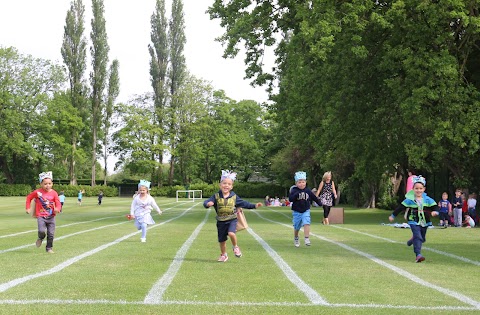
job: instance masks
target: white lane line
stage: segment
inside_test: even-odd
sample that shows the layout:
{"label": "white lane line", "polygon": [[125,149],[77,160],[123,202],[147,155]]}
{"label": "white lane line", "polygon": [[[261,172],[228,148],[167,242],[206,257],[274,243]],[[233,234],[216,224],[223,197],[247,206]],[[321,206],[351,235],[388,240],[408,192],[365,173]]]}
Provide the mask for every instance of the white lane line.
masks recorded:
{"label": "white lane line", "polygon": [[285,275],[290,282],[294,285],[302,292],[303,292],[310,302],[315,305],[327,305],[328,303],[312,288],[300,278],[282,258],[276,251],[272,248],[257,234],[250,228],[246,229],[261,245],[266,251],[275,263]]}
{"label": "white lane line", "polygon": [[[157,305],[184,305],[219,306],[251,306],[268,307],[273,306],[296,307],[301,306],[308,307],[317,306],[325,308],[343,308],[347,307],[351,308],[370,309],[385,309],[428,310],[453,311],[476,311],[478,308],[457,306],[424,306],[406,305],[372,304],[341,304],[315,305],[310,303],[288,302],[244,302],[240,301],[222,302],[196,301],[174,300],[170,300],[166,301],[162,301]],[[60,305],[144,305],[143,301],[108,300],[47,300],[41,299],[43,300],[0,300],[0,305],[26,305],[37,304]]]}
{"label": "white lane line", "polygon": [[[61,225],[57,225],[56,228],[61,228],[82,224],[99,221],[108,219],[113,218],[118,218],[118,216],[111,216],[107,217],[104,217],[92,220],[87,221],[75,222],[67,224]],[[24,234],[36,232],[38,231],[35,229],[33,230],[24,231],[6,235],[0,235],[0,239],[3,238],[12,237]],[[161,206],[164,206],[172,204],[177,204],[172,202],[171,203],[167,203]],[[171,208],[165,209],[168,210],[173,209],[173,207]],[[124,217],[123,213],[121,216]],[[181,205],[183,205],[184,201]],[[126,212],[129,212],[129,208],[128,211]]]}
{"label": "white lane line", "polygon": [[[54,240],[56,241],[64,239],[73,236],[81,234],[98,230],[105,228],[114,226],[122,224],[128,223],[128,221],[124,221],[124,222],[117,223],[103,226],[86,230],[81,231],[58,237],[57,236]],[[18,250],[33,246],[35,246],[35,242],[30,244],[24,245],[7,249],[4,250],[0,250],[0,254],[4,253]],[[102,219],[98,219],[90,221],[83,221],[86,222],[91,222],[96,221],[103,220],[103,217]],[[173,208],[169,208],[165,211],[172,209]],[[110,218],[112,218],[119,217],[117,216],[113,217]],[[38,230],[34,230],[35,232]]]}
{"label": "white lane line", "polygon": [[[55,228],[60,228],[72,226],[80,224],[88,223],[98,221],[107,219],[111,218],[115,218],[119,216],[112,216],[110,217],[105,217],[88,221],[76,222],[68,224],[63,225],[59,225]],[[37,232],[37,230],[35,228],[34,230],[30,230],[16,233],[12,234],[4,235],[0,236],[0,240],[2,238],[12,237],[24,234],[35,232]]]}
{"label": "white lane line", "polygon": [[[468,263],[478,266],[480,266],[480,262],[478,261],[472,260],[462,256],[460,256],[439,250],[431,248],[427,246],[422,246],[422,250],[426,250],[434,252],[438,254],[446,256]],[[368,236],[374,238],[387,241],[392,243],[401,244],[406,244],[406,242],[401,242],[397,241],[371,234],[363,232],[348,228],[338,226],[334,225],[330,225],[330,227],[340,229],[347,230],[351,232]]]}
{"label": "white lane line", "polygon": [[[99,227],[81,231],[70,234],[55,238],[54,241],[58,241],[64,239],[77,235],[94,231],[103,229],[109,227],[115,226],[123,224],[128,223],[128,221],[124,222],[118,223],[107,225],[106,225]],[[0,254],[2,254],[8,252],[14,251],[25,248],[30,247],[35,245],[35,243],[31,244],[29,244],[11,248],[4,250],[0,250]]]}
{"label": "white lane line", "polygon": [[[380,265],[385,267],[412,281],[417,283],[428,288],[438,291],[444,294],[452,297],[458,300],[463,303],[468,304],[480,310],[480,302],[458,292],[448,289],[439,286],[428,282],[402,269],[381,260],[372,255],[366,253],[344,244],[339,242],[334,241],[318,235],[311,233],[311,235],[316,237],[320,239],[331,243],[341,247],[347,250],[367,258],[375,262]],[[251,210],[264,220],[279,224],[293,229],[293,226],[280,222],[275,221],[264,217],[257,211]]]}
{"label": "white lane line", "polygon": [[[38,273],[33,274],[19,278],[0,284],[0,293],[8,290],[14,287],[34,279],[49,275],[58,272],[82,259],[90,256],[119,243],[124,240],[129,238],[137,234],[141,233],[141,230],[124,236],[112,242],[103,245],[82,254],[69,259],[64,262],[59,264],[52,268]],[[162,222],[151,227],[150,229],[155,228],[178,218],[182,216],[195,206],[193,206],[186,210],[179,215],[168,220]]]}
{"label": "white lane line", "polygon": [[197,227],[194,231],[177,252],[173,260],[165,274],[154,284],[145,298],[144,301],[145,304],[158,304],[162,302],[164,293],[172,282],[179,270],[189,249],[205,224],[211,211],[210,207],[206,214],[204,219]]}
{"label": "white lane line", "polygon": [[[468,258],[443,251],[428,247],[429,246],[422,246],[422,249],[455,259],[471,264],[478,266],[480,266],[480,261],[472,260]],[[404,244],[407,242],[401,242],[394,240],[363,232],[348,228],[335,225],[329,225],[329,227],[334,228],[346,230],[355,233],[368,236],[373,238],[396,244]],[[288,217],[285,213],[275,210],[271,209],[271,211],[281,214]]]}

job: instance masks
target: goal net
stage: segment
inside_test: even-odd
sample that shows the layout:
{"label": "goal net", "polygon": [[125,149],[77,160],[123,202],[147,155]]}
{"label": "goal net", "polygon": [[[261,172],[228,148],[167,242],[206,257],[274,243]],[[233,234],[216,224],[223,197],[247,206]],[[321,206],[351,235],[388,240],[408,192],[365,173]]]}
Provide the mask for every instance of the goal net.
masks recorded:
{"label": "goal net", "polygon": [[202,190],[177,190],[176,193],[176,199],[177,203],[180,199],[180,201],[185,200],[183,201],[190,200],[193,202],[196,200],[201,199],[202,199]]}

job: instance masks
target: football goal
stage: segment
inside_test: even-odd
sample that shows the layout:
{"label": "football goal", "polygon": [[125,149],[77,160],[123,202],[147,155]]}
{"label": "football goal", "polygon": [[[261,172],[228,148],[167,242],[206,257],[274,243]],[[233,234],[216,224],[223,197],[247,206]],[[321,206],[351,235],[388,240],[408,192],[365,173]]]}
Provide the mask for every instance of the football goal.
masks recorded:
{"label": "football goal", "polygon": [[191,200],[193,203],[195,200],[202,199],[202,190],[177,190],[176,193],[176,199],[177,203],[179,200],[182,201],[182,199],[186,200],[184,199]]}

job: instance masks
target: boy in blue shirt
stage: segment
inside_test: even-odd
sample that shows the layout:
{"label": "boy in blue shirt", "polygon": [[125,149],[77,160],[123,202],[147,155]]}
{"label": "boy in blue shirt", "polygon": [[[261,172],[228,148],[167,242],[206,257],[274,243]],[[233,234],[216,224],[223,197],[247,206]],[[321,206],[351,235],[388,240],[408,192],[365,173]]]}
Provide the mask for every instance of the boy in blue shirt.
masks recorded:
{"label": "boy in blue shirt", "polygon": [[449,221],[449,217],[452,213],[452,206],[449,200],[448,199],[448,194],[447,192],[443,192],[442,194],[442,198],[443,199],[438,202],[439,212],[439,216],[440,220],[439,225],[444,227],[447,228],[448,226]]}
{"label": "boy in blue shirt", "polygon": [[306,187],[306,173],[301,171],[295,173],[295,186],[292,186],[290,190],[289,200],[292,204],[291,209],[292,209],[294,233],[294,247],[300,247],[299,236],[299,232],[302,226],[304,227],[305,246],[310,246],[311,244],[309,237],[311,220],[310,213],[311,202],[314,201],[320,206],[321,202],[317,197],[310,189]]}

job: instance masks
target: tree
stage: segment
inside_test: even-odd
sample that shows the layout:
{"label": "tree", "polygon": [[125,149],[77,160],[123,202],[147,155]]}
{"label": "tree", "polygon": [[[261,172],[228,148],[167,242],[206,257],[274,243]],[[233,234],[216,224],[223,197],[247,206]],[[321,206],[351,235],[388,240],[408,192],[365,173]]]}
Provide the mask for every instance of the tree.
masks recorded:
{"label": "tree", "polygon": [[110,67],[109,74],[109,78],[107,100],[105,108],[103,123],[103,136],[104,168],[104,185],[108,184],[107,183],[107,161],[109,150],[108,143],[109,145],[109,132],[111,125],[111,121],[113,113],[114,105],[115,101],[118,96],[119,92],[119,63],[116,58],[112,63]]}
{"label": "tree", "polygon": [[[86,89],[83,80],[84,74],[86,67],[86,40],[83,35],[84,29],[84,16],[85,8],[81,0],[74,0],[71,4],[70,8],[67,12],[66,20],[66,24],[64,28],[64,37],[61,52],[67,71],[70,84],[70,97],[71,103],[81,117],[86,118],[87,114],[86,107]],[[77,149],[77,144],[79,136],[82,130],[80,128],[81,124],[75,124],[71,126],[70,152],[67,154],[68,158],[68,169],[69,167],[68,177],[71,185],[76,185],[76,177],[75,168],[76,162],[75,158]]]}
{"label": "tree", "polygon": [[155,122],[155,107],[152,103],[152,95],[144,94],[133,99],[127,104],[118,104],[114,112],[119,116],[115,118],[117,131],[113,133],[112,137],[114,145],[112,149],[119,160],[116,167],[120,167],[133,173],[133,174],[152,175],[152,169],[156,170],[159,166],[158,157],[163,147],[156,142],[156,135],[159,131],[159,126]]}
{"label": "tree", "polygon": [[[155,110],[155,123],[159,126],[155,141],[161,146],[164,144],[166,107],[168,100],[167,75],[169,51],[167,33],[167,20],[165,16],[165,4],[164,0],[157,0],[155,11],[151,17],[151,39],[152,43],[148,46],[150,57],[150,74],[154,100]],[[158,186],[162,187],[162,177],[163,149],[159,155],[157,177]],[[153,173],[151,178],[154,178]]]}
{"label": "tree", "polygon": [[100,127],[102,110],[104,105],[104,92],[107,80],[107,70],[109,46],[108,44],[106,30],[104,14],[104,4],[103,0],[92,0],[93,17],[91,21],[92,30],[90,36],[91,36],[92,44],[90,48],[92,59],[92,71],[90,75],[90,80],[92,89],[91,100],[92,110],[91,115],[92,137],[92,168],[91,185],[95,187],[97,157],[97,152],[98,132]]}
{"label": "tree", "polygon": [[181,0],[172,0],[172,14],[169,25],[169,42],[171,67],[168,73],[170,89],[170,105],[168,117],[169,119],[169,144],[171,157],[169,175],[169,185],[173,183],[176,149],[178,138],[178,125],[177,116],[181,106],[182,106],[181,99],[177,94],[184,81],[186,73],[185,57],[183,53],[186,40],[184,31],[185,27],[183,8],[183,4]]}
{"label": "tree", "polygon": [[62,67],[49,61],[20,54],[15,48],[0,48],[0,169],[7,183],[31,183],[43,166],[43,162],[48,162],[49,157],[43,155],[44,149],[47,145],[40,134],[43,129],[49,129],[51,123],[45,115],[50,96],[61,89],[65,79]]}

